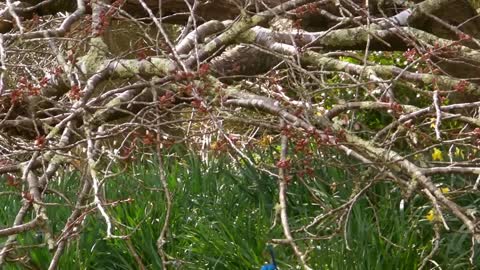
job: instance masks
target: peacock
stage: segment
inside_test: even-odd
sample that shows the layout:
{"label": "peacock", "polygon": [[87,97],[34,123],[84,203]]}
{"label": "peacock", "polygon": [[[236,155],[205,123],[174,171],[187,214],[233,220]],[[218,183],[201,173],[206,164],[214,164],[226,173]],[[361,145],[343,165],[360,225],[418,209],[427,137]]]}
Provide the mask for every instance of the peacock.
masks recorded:
{"label": "peacock", "polygon": [[261,270],[278,270],[275,259],[273,247],[270,245],[268,245],[268,249],[270,253],[271,257],[271,263],[269,264],[263,265],[261,268]]}

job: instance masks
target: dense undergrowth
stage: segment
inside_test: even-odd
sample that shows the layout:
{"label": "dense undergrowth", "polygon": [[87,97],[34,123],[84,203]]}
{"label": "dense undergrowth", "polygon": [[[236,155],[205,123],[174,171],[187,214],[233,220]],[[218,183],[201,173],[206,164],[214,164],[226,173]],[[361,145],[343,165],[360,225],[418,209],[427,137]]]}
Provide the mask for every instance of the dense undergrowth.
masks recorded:
{"label": "dense undergrowth", "polygon": [[[204,163],[194,154],[189,154],[178,148],[164,158],[168,181],[173,197],[172,216],[165,249],[171,260],[171,269],[257,269],[268,260],[265,247],[270,240],[283,238],[280,222],[276,219],[277,187],[276,178],[240,160],[233,161],[227,156],[219,156]],[[349,216],[346,230],[336,225],[336,221],[332,220],[331,225],[317,228],[318,235],[326,235],[325,239],[315,239],[303,242],[313,248],[309,255],[311,265],[316,269],[418,269],[423,257],[431,252],[433,235],[432,223],[424,218],[430,208],[424,199],[415,196],[403,210],[398,207],[402,198],[399,190],[390,183],[379,181],[353,207]],[[165,209],[164,198],[158,174],[159,170],[155,157],[144,155],[128,166],[119,166],[119,174],[105,181],[105,194],[109,202],[117,202],[107,207],[115,227],[115,235],[129,236],[124,239],[104,239],[106,226],[99,212],[91,211],[83,223],[83,233],[72,240],[60,261],[60,269],[139,269],[134,253],[148,269],[161,269],[161,261],[156,250],[156,241],[163,224]],[[306,224],[314,217],[347,201],[351,193],[353,180],[357,176],[348,173],[339,168],[328,167],[319,160],[314,160],[314,176],[300,179],[295,176],[289,186],[289,216],[293,230]],[[445,269],[468,269],[470,237],[465,231],[444,232],[440,247],[432,258]],[[20,234],[18,242],[26,247],[20,251],[32,258],[28,267],[10,262],[5,269],[47,269],[52,255],[43,247],[41,234]],[[69,212],[64,200],[56,196],[47,196],[47,203],[61,203],[58,207],[48,209],[53,232],[57,234],[64,226],[55,220],[66,220]],[[66,190],[66,198],[75,198],[80,173],[67,173],[63,178],[50,184],[52,190]],[[280,269],[295,269],[299,267],[289,245],[275,245]],[[16,208],[10,207],[0,212],[0,221],[3,227],[19,209],[20,197],[16,195],[0,196],[1,205],[12,205],[12,201],[16,202]],[[267,162],[272,159],[272,153],[268,151],[251,155],[252,160]]]}

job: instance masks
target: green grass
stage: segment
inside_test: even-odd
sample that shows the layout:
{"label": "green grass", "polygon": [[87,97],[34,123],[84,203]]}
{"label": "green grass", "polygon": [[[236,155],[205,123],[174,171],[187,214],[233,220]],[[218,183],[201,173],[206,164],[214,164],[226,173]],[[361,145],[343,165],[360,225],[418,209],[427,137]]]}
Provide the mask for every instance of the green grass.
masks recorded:
{"label": "green grass", "polygon": [[[257,269],[269,259],[265,252],[265,245],[269,240],[283,238],[282,230],[279,224],[271,230],[275,214],[274,207],[277,202],[277,187],[275,178],[242,162],[233,162],[225,157],[219,157],[207,164],[201,162],[196,156],[177,149],[165,162],[168,183],[174,198],[171,221],[165,251],[172,259],[172,269]],[[425,199],[414,197],[403,211],[399,211],[400,193],[391,183],[379,182],[368,191],[352,208],[346,229],[346,238],[343,237],[343,229],[335,226],[337,220],[309,230],[318,235],[328,235],[337,230],[339,234],[329,239],[297,242],[301,248],[311,247],[309,263],[315,269],[417,269],[423,257],[431,251],[432,225],[423,218],[428,209]],[[114,207],[108,207],[108,212],[115,224],[114,235],[129,235],[129,239],[105,239],[105,222],[97,212],[93,212],[85,219],[82,234],[73,238],[60,261],[60,269],[138,269],[137,263],[128,248],[128,240],[148,269],[161,269],[161,261],[156,249],[156,240],[162,227],[165,216],[164,198],[155,161],[144,157],[138,160],[124,172],[106,181],[104,185],[109,202],[131,198],[134,202],[123,202]],[[292,227],[297,228],[308,223],[327,209],[338,207],[349,199],[355,176],[339,168],[325,166],[318,159],[315,163],[315,178],[303,178],[309,190],[295,177],[289,187],[289,215]],[[468,264],[470,237],[459,227],[449,232],[445,232],[440,248],[433,259],[445,269],[468,269]],[[30,256],[32,269],[46,269],[52,255],[43,247],[24,249],[25,254]],[[62,191],[73,202],[79,182],[77,174],[71,173],[60,181],[52,182],[50,187]],[[0,214],[1,226],[7,226],[18,210],[20,197],[0,197],[1,205],[7,206]],[[68,207],[48,207],[53,233],[60,232],[69,213]],[[281,269],[294,269],[298,265],[289,246],[281,245],[275,247]],[[18,243],[26,245],[39,242],[34,233],[26,233],[19,236]],[[259,153],[261,161],[272,160],[274,153]],[[3,269],[27,269],[18,264],[10,263]],[[56,196],[48,196],[48,202],[64,202]],[[330,185],[334,182],[338,184],[334,191]],[[312,200],[313,193],[320,201]],[[307,234],[296,234],[298,238]]]}

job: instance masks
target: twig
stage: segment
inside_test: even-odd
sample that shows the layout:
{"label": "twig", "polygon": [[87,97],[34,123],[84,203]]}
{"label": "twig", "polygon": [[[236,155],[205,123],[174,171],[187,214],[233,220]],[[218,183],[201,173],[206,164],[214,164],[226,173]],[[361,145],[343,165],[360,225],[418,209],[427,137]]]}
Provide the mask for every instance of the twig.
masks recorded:
{"label": "twig", "polygon": [[[158,126],[156,134],[156,148],[158,160],[159,177],[165,195],[166,209],[165,217],[162,229],[156,243],[157,247],[157,251],[161,257],[162,263],[162,268],[167,270],[168,260],[167,255],[164,250],[164,246],[167,241],[166,237],[169,226],[172,208],[172,196],[169,190],[168,186],[168,182],[166,178],[166,172],[164,166],[161,148],[161,136],[160,138],[161,130],[161,121],[159,117],[157,121]],[[157,93],[153,90],[153,96],[154,100],[157,100]],[[158,106],[156,109],[157,114],[160,115]]]}
{"label": "twig", "polygon": [[[86,134],[87,142],[87,156],[88,168],[89,174],[92,180],[92,185],[94,192],[94,202],[101,215],[105,221],[107,226],[106,233],[106,238],[124,238],[124,236],[116,236],[112,234],[112,224],[110,218],[107,213],[100,198],[100,189],[99,180],[97,174],[97,169],[96,169],[98,161],[95,160],[95,148],[94,143],[92,139],[92,132],[88,126],[89,125],[85,125],[84,129]],[[83,121],[88,122],[88,118]]]}
{"label": "twig", "polygon": [[[286,193],[288,181],[288,177],[285,166],[280,166],[279,171],[279,179],[278,183],[279,187],[279,194],[280,214],[281,222],[286,240],[292,248],[303,269],[312,270],[307,264],[305,260],[305,256],[295,243],[291,233],[288,221],[287,208],[287,202]],[[280,162],[287,162],[287,154],[288,140],[287,135],[283,134],[281,136],[281,153]],[[280,122],[281,127],[285,126],[285,122],[282,118]]]}
{"label": "twig", "polygon": [[[22,35],[25,31],[25,29],[22,24],[20,18],[17,14],[15,10],[15,8],[11,1],[12,0],[6,0],[6,5],[7,3],[8,10],[10,14],[14,19],[16,24],[19,29],[19,30]],[[17,1],[16,3],[18,3]]]}
{"label": "twig", "polygon": [[[11,248],[16,240],[17,234],[11,234],[7,239],[3,246],[3,247],[0,251],[0,266],[1,266],[5,263],[8,252]],[[18,226],[22,224],[24,218],[31,206],[31,203],[26,200],[24,200],[22,206],[18,212],[16,216],[14,221],[13,226]]]}
{"label": "twig", "polygon": [[422,270],[432,258],[435,254],[439,247],[441,234],[440,233],[440,227],[438,224],[434,224],[433,227],[435,235],[433,240],[432,241],[432,247],[433,245],[431,252],[423,259],[421,264],[418,270]]}
{"label": "twig", "polygon": [[[57,242],[57,247],[54,254],[49,266],[48,270],[52,270],[57,269],[58,263],[61,256],[67,243],[68,238],[61,236],[68,233],[76,229],[77,220],[82,214],[81,208],[85,201],[91,189],[91,181],[88,177],[87,171],[83,171],[83,178],[82,176],[83,182],[82,189],[79,194],[75,207],[67,221],[62,231],[62,234],[57,238],[61,239]],[[85,170],[88,168],[85,166]]]}
{"label": "twig", "polygon": [[441,123],[441,117],[442,115],[440,106],[439,95],[439,91],[435,89],[433,97],[433,101],[436,113],[436,116],[435,127],[434,127],[436,135],[436,139],[440,141],[441,139],[441,135],[439,127],[440,127]]}

